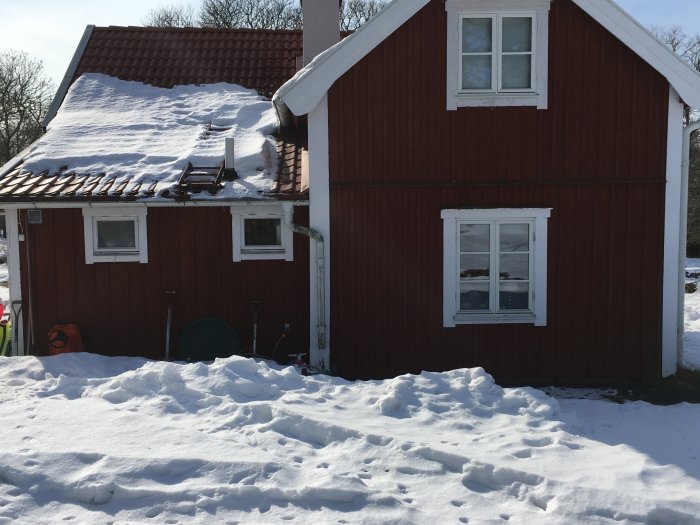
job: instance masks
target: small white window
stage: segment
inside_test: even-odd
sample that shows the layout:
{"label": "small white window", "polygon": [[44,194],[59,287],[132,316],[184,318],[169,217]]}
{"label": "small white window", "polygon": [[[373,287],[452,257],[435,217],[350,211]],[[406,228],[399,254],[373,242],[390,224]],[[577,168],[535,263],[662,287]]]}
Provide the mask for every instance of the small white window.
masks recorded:
{"label": "small white window", "polygon": [[519,93],[533,93],[535,84],[535,69],[533,65],[535,34],[535,15],[512,15],[492,14],[490,15],[462,15],[460,27],[461,56],[460,67],[460,93]]}
{"label": "small white window", "polygon": [[146,221],[147,211],[145,207],[138,208],[95,208],[83,209],[85,246],[85,258],[86,264],[90,264],[102,262],[148,262],[147,243],[147,230]]}
{"label": "small white window", "polygon": [[532,0],[525,4],[512,0],[495,0],[487,4],[476,0],[447,0],[446,7],[448,13],[447,78],[448,92],[447,109],[455,109],[460,106],[535,106],[546,109],[547,99],[547,84],[548,12],[550,0]]}
{"label": "small white window", "polygon": [[546,273],[547,219],[550,214],[550,209],[453,209],[442,211],[444,238],[444,261],[443,294],[444,326],[449,327],[459,324],[512,323],[532,323],[539,326],[546,325]]}
{"label": "small white window", "polygon": [[281,206],[258,206],[232,207],[233,260],[237,262],[244,260],[282,259],[289,261],[293,261],[293,234],[287,223],[292,219],[285,214],[291,214],[291,208],[287,210]]}

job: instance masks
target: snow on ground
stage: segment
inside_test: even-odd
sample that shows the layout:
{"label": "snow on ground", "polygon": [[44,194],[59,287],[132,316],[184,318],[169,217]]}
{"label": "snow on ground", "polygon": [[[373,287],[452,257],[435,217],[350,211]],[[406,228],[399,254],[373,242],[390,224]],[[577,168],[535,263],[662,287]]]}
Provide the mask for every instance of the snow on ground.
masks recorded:
{"label": "snow on ground", "polygon": [[[272,103],[251,90],[225,83],[199,86],[189,85],[166,89],[98,74],[85,74],[72,84],[59,111],[49,126],[47,134],[37,141],[25,159],[24,168],[37,174],[46,168],[52,174],[67,165],[67,172],[96,175],[103,173],[116,179],[115,187],[125,178],[146,183],[158,180],[157,192],[172,186],[190,161],[195,167],[218,166],[224,159],[224,137],[235,137],[236,169],[240,179],[226,184],[225,189],[210,198],[260,198],[259,191],[272,189],[276,152],[274,140],[268,135],[276,129],[277,119]],[[208,192],[203,192],[198,198],[207,198]],[[210,126],[221,131],[208,131]]]}
{"label": "snow on ground", "polygon": [[54,524],[59,523],[176,523],[471,524],[700,524],[700,405],[659,407],[640,402],[619,405],[604,401],[563,399],[559,401],[531,388],[501,389],[481,368],[407,375],[384,381],[350,382],[325,376],[303,377],[292,368],[276,368],[239,357],[188,365],[129,358],[110,358],[89,354],[69,354],[45,358],[0,358],[0,415],[3,452],[0,456],[0,523]]}
{"label": "snow on ground", "polygon": [[[691,294],[685,293],[684,347],[684,353],[682,366],[687,369],[700,371],[700,290]],[[688,258],[686,261],[686,276],[691,275],[700,274],[700,259],[694,259]],[[686,278],[687,282],[698,282],[699,278]]]}

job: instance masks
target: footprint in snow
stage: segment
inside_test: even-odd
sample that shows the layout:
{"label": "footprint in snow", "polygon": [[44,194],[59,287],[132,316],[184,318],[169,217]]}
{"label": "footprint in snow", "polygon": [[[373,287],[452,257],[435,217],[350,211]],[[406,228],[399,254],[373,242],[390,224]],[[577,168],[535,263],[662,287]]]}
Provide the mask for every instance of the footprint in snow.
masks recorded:
{"label": "footprint in snow", "polygon": [[542,438],[523,438],[522,443],[528,446],[539,448],[549,446],[553,444],[553,440],[547,436]]}

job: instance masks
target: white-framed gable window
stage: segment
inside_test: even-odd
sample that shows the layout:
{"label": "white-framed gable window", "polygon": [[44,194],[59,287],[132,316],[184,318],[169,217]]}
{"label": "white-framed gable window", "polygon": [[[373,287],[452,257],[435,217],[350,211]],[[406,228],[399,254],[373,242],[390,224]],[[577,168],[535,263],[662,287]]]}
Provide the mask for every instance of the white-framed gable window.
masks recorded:
{"label": "white-framed gable window", "polygon": [[539,326],[546,325],[547,247],[547,222],[551,209],[527,208],[523,209],[452,209],[442,210],[443,228],[443,327],[453,327],[459,324],[529,323]]}
{"label": "white-framed gable window", "polygon": [[446,9],[448,14],[447,71],[447,110],[463,106],[536,106],[542,109],[547,106],[548,15],[550,0],[494,0],[487,3],[477,0],[447,0]]}
{"label": "white-framed gable window", "polygon": [[255,205],[238,207],[238,206],[231,207],[232,220],[233,262],[239,262],[245,260],[269,260],[280,259],[288,261],[293,261],[293,232],[287,225],[291,220],[291,207],[285,207],[281,205]]}
{"label": "white-framed gable window", "polygon": [[122,207],[120,208],[83,208],[85,253],[85,260],[86,264],[105,262],[137,262],[148,263],[147,236],[147,209],[143,207]]}

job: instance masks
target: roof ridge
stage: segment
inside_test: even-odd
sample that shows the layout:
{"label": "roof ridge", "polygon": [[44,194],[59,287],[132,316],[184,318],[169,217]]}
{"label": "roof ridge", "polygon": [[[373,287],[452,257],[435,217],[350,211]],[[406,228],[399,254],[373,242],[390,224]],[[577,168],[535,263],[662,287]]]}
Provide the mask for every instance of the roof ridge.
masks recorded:
{"label": "roof ridge", "polygon": [[195,32],[246,33],[265,34],[290,34],[301,35],[302,29],[271,29],[249,28],[225,28],[203,27],[162,27],[127,25],[129,26],[110,25],[108,26],[95,26],[94,30],[98,31],[121,30],[152,32],[186,32],[190,31]]}

